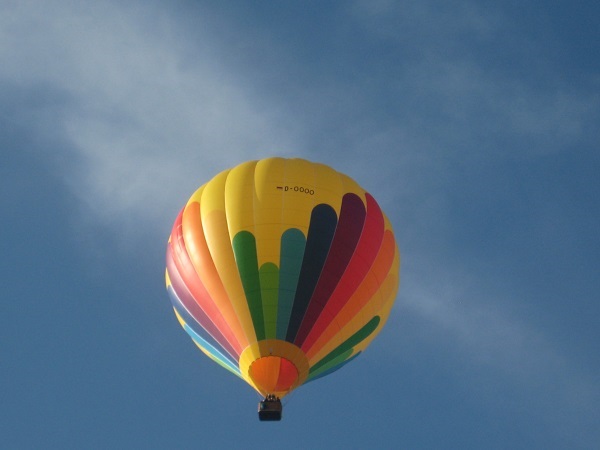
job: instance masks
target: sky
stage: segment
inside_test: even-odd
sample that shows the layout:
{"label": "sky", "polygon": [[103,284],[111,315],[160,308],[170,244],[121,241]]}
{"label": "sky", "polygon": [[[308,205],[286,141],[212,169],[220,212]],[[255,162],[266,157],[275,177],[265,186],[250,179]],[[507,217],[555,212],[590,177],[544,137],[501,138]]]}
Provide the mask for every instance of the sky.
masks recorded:
{"label": "sky", "polygon": [[[600,276],[600,126],[600,7],[595,1],[380,0],[277,2],[0,0],[0,209],[2,298],[0,304],[0,442],[12,449],[67,448],[329,448],[592,449],[600,446]],[[165,249],[172,222],[193,191],[217,173],[245,161],[271,156],[298,157],[324,163],[354,178],[376,198],[392,222],[402,257],[400,290],[388,323],[365,353],[337,373],[300,388],[285,400],[283,421],[259,424],[255,410],[260,399],[252,389],[202,355],[176,321],[164,284]]]}

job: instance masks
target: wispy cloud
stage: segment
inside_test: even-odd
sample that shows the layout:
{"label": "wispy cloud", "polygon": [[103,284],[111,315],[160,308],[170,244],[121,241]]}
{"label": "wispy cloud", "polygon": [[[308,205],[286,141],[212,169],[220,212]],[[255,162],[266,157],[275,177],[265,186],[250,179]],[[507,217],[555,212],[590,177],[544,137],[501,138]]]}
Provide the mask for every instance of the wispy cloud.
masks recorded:
{"label": "wispy cloud", "polygon": [[[292,148],[285,116],[268,108],[269,100],[263,97],[259,100],[244,83],[244,79],[219,59],[218,44],[201,21],[193,31],[178,29],[175,15],[161,10],[155,4],[87,4],[73,8],[67,3],[49,1],[42,5],[31,2],[16,2],[3,8],[0,29],[1,78],[7,83],[32,91],[44,89],[56,92],[63,101],[38,105],[29,113],[39,119],[30,125],[39,132],[42,122],[62,136],[70,148],[53,148],[61,162],[64,179],[100,219],[110,222],[134,215],[156,223],[176,198],[183,199],[201,182],[216,172],[242,160],[272,154],[284,154]],[[64,152],[70,152],[71,158],[64,158]]]}
{"label": "wispy cloud", "polygon": [[[485,10],[470,1],[438,12],[432,3],[356,2],[352,8],[358,23],[363,25],[364,38],[399,51],[398,57],[408,52],[406,64],[396,60],[374,87],[368,71],[335,85],[320,85],[319,80],[293,85],[291,98],[279,97],[246,79],[230,59],[220,57],[226,50],[211,27],[209,15],[196,14],[193,30],[176,12],[169,12],[154,3],[120,5],[116,3],[90,4],[74,8],[57,0],[38,5],[30,1],[4,5],[1,21],[1,79],[24,89],[52,90],[64,100],[36,107],[37,123],[64,135],[74,165],[63,170],[68,183],[101,218],[111,221],[128,211],[156,221],[173,199],[184,198],[197,183],[219,170],[245,159],[274,154],[304,154],[317,157],[351,174],[359,167],[366,187],[381,184],[381,203],[396,201],[400,186],[374,180],[394,180],[400,171],[415,189],[436,189],[447,158],[464,158],[466,154],[483,151],[524,151],[506,142],[528,141],[527,151],[556,151],[563,142],[579,139],[597,108],[597,99],[584,98],[564,85],[541,92],[508,73],[495,73],[488,59],[446,47],[440,42],[463,42],[458,35],[485,42],[497,38],[506,21],[498,10]],[[421,177],[424,167],[440,171],[436,177]],[[389,155],[398,155],[398,165],[386,164]],[[268,45],[268,37],[263,37],[260,45]],[[290,107],[302,96],[304,102]],[[422,185],[435,179],[435,186]]]}
{"label": "wispy cloud", "polygon": [[481,397],[483,401],[501,403],[497,397],[501,392],[512,405],[513,414],[538,421],[573,444],[585,446],[598,435],[596,424],[600,421],[597,405],[600,400],[600,387],[596,374],[586,371],[584,364],[564,353],[544,328],[535,327],[534,322],[523,318],[528,315],[514,305],[513,299],[506,298],[507,291],[489,291],[487,286],[476,281],[459,266],[442,270],[430,261],[426,270],[417,263],[410,266],[404,276],[411,281],[402,284],[400,303],[396,310],[407,316],[403,323],[412,325],[398,328],[398,342],[406,342],[400,346],[404,355],[394,355],[401,359],[414,352],[428,352],[431,347],[433,357],[439,350],[450,351],[457,362],[453,367],[457,370],[456,377],[460,378],[464,390]]}
{"label": "wispy cloud", "polygon": [[591,78],[573,79],[553,48],[560,45],[542,18],[534,26],[545,32],[539,36],[507,15],[500,7],[464,0],[449,6],[437,1],[412,1],[399,3],[381,0],[375,2],[355,1],[351,11],[357,25],[365,32],[365,39],[376,40],[381,47],[389,49],[391,57],[396,59],[395,64],[390,64],[386,88],[388,95],[401,101],[405,106],[396,111],[396,119],[400,118],[407,134],[427,139],[432,147],[453,148],[460,144],[460,153],[485,150],[521,153],[525,151],[537,154],[559,152],[566,144],[582,141],[589,143],[594,140],[589,131],[600,112],[600,95],[589,96],[589,90],[580,86],[596,82]]}

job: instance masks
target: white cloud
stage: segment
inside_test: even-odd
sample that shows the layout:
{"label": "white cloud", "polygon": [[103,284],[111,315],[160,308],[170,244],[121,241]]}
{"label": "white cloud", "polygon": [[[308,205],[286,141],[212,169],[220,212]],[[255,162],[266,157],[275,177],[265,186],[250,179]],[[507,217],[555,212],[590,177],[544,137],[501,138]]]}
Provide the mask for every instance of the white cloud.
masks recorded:
{"label": "white cloud", "polygon": [[[489,291],[489,286],[481,285],[459,267],[443,270],[428,262],[425,270],[414,263],[403,275],[408,282],[402,283],[397,311],[409,316],[405,322],[416,324],[414,328],[398,327],[399,340],[406,343],[401,346],[403,353],[422,352],[422,348],[439,347],[434,353],[450,350],[456,362],[457,376],[461,378],[465,390],[482,397],[482,401],[502,403],[497,397],[500,390],[499,386],[507,381],[512,413],[539,419],[572,442],[580,442],[582,446],[597,434],[594,425],[600,417],[596,407],[600,399],[600,390],[595,374],[583,370],[580,362],[563,353],[546,330],[538,328],[530,321],[522,319],[528,314],[514,306],[513,299],[506,298],[508,290],[500,292]],[[490,381],[498,386],[489,386]]]}
{"label": "white cloud", "polygon": [[[182,205],[189,194],[216,172],[243,160],[274,154],[284,154],[294,148],[288,136],[287,118],[269,109],[269,99],[256,97],[233,68],[224,66],[218,55],[218,42],[199,17],[195,29],[181,29],[176,17],[151,3],[90,3],[73,7],[67,2],[16,2],[5,7],[0,22],[0,57],[5,62],[0,69],[0,79],[28,90],[41,86],[64,96],[64,101],[30,113],[55,127],[70,145],[73,165],[62,168],[66,181],[101,221],[116,222],[132,215],[155,222],[173,209],[174,200]],[[67,149],[52,149],[61,153]]]}
{"label": "white cloud", "polygon": [[[431,189],[415,178],[415,166],[444,170],[442,159],[482,150],[479,139],[482,135],[488,149],[496,136],[535,140],[527,151],[556,151],[562,141],[577,140],[595,103],[566,90],[538,93],[516,79],[496,77],[472,59],[442,53],[432,42],[445,32],[450,37],[468,32],[491,37],[504,22],[497,11],[484,11],[469,1],[432,15],[433,4],[412,2],[399,9],[393,2],[357,2],[354,6],[355,15],[370,33],[397,47],[415,44],[404,42],[418,22],[426,29],[419,36],[435,31],[434,37],[418,42],[423,54],[385,80],[389,97],[400,101],[391,118],[381,114],[378,101],[360,75],[351,84],[303,86],[305,102],[296,111],[286,98],[272,98],[269,92],[244,79],[244,73],[219,56],[226,48],[210,25],[210,16],[195,15],[193,30],[183,18],[155,3],[88,3],[77,7],[61,1],[13,3],[4,5],[0,22],[1,79],[19,87],[52,89],[66,100],[36,112],[35,117],[62,133],[72,148],[74,165],[64,170],[69,183],[98,214],[99,219],[113,221],[127,212],[157,221],[173,201],[179,201],[215,172],[243,160],[274,154],[304,154],[335,165],[339,169],[357,177],[367,187],[383,185],[377,194],[382,204],[391,204],[398,188],[380,180],[395,180],[400,173],[416,189]],[[506,146],[503,151],[523,152],[523,147]],[[299,100],[298,86],[292,86],[294,100]],[[261,37],[261,45],[268,45],[268,38]],[[399,19],[410,28],[396,26]],[[306,149],[307,141],[318,148]],[[460,146],[460,152],[445,151]],[[319,133],[318,143],[311,133]],[[392,157],[398,164],[387,164]],[[337,156],[342,149],[346,157]]]}

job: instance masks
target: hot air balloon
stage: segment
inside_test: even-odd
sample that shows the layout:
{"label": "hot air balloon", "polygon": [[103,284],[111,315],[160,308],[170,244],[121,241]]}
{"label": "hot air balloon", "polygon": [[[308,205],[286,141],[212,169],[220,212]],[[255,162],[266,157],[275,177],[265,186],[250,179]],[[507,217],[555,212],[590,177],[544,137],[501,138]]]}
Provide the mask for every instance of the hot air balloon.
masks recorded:
{"label": "hot air balloon", "polygon": [[281,420],[281,398],[300,386],[336,371],[359,355],[382,329],[390,313],[398,289],[400,258],[391,225],[373,197],[349,177],[325,165],[300,159],[269,158],[244,163],[222,172],[202,186],[192,195],[175,220],[167,247],[166,262],[166,286],[178,321],[202,352],[215,362],[245,381],[265,398],[259,404],[259,420]]}

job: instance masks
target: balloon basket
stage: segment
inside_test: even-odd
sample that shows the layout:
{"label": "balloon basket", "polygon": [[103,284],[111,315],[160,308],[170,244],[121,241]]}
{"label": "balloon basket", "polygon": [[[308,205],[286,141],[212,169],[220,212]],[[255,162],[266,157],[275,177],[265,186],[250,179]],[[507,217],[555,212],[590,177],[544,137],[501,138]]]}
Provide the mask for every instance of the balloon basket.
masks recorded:
{"label": "balloon basket", "polygon": [[282,416],[282,405],[280,399],[272,395],[268,395],[263,401],[259,402],[258,407],[258,415],[260,421],[280,421]]}

